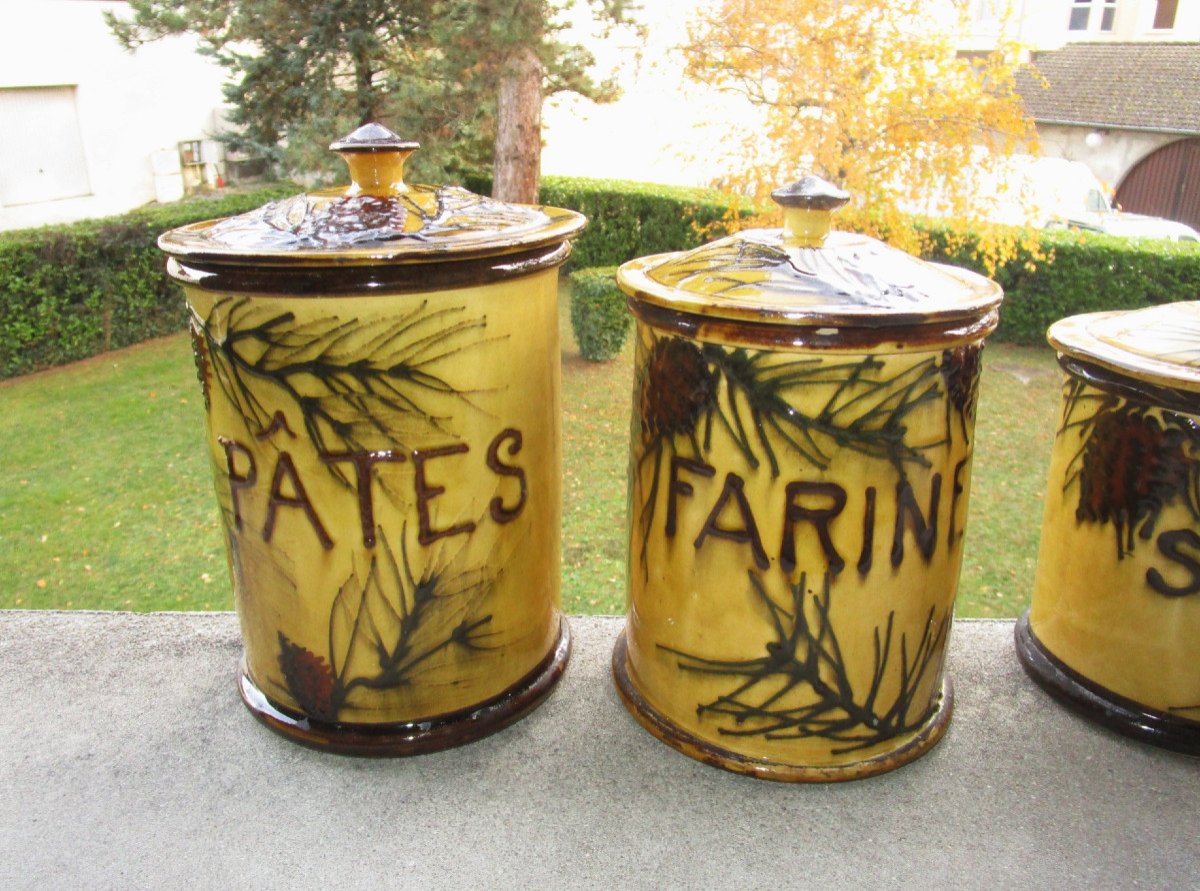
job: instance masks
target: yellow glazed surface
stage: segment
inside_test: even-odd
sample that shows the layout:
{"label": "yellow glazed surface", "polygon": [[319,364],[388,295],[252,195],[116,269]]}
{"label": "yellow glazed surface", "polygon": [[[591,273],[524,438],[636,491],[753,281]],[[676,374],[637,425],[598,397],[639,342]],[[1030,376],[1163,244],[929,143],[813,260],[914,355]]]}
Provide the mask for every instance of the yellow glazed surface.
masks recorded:
{"label": "yellow glazed surface", "polygon": [[816,176],[808,176],[771,194],[784,211],[783,229],[743,231],[688,252],[643,258],[623,265],[617,277],[639,322],[630,444],[628,626],[614,652],[614,676],[625,704],[647,729],[689,756],[756,777],[794,781],[842,780],[889,770],[917,757],[940,739],[950,717],[951,693],[943,668],[961,562],[982,339],[996,326],[999,286],[971,273],[926,263],[862,236],[830,231],[829,215],[850,196]]}
{"label": "yellow glazed surface", "polygon": [[507,725],[541,701],[561,675],[569,649],[559,590],[560,471],[557,270],[585,219],[569,210],[506,204],[453,187],[410,186],[403,181],[404,160],[418,147],[377,124],[367,124],[330,146],[346,158],[352,185],[275,202],[241,216],[182,227],[159,238],[173,276],[185,285],[197,366],[207,405],[208,438],[245,649],[242,696],[252,714],[277,731],[310,745],[357,754],[414,754],[464,742]]}
{"label": "yellow glazed surface", "polygon": [[1157,406],[1151,394],[1141,399],[1068,373],[1064,389],[1064,408],[1050,466],[1038,567],[1029,621],[1039,641],[1058,659],[1096,685],[1143,706],[1185,720],[1200,721],[1200,663],[1197,659],[1200,623],[1200,416]]}
{"label": "yellow glazed surface", "polygon": [[943,663],[962,554],[980,343],[854,351],[768,349],[739,339],[735,325],[713,338],[692,338],[640,321],[638,330],[631,457],[628,670],[630,680],[650,706],[681,730],[726,752],[779,765],[814,768],[853,765],[905,746],[924,731],[943,707]]}
{"label": "yellow glazed surface", "polygon": [[1114,311],[1084,314],[1063,319],[1051,326],[1048,337],[1052,345],[1066,354],[1094,363],[1128,378],[1146,383],[1195,393],[1200,391],[1200,302],[1191,301],[1154,306],[1135,311]]}
{"label": "yellow glazed surface", "polygon": [[250,678],[275,703],[328,722],[397,723],[466,708],[501,693],[528,673],[551,651],[559,632],[559,402],[555,268],[530,275],[463,289],[333,299],[187,290],[198,367],[209,406],[209,445],[226,534]]}

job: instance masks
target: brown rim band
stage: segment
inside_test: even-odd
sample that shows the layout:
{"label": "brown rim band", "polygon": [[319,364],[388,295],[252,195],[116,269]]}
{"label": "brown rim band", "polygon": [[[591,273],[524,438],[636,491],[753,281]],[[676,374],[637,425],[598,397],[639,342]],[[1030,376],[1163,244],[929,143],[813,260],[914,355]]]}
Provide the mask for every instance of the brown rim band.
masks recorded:
{"label": "brown rim band", "polygon": [[1200,414],[1200,394],[1141,381],[1113,370],[1060,352],[1058,358],[1059,363],[1066,373],[1094,387],[1111,392],[1118,396],[1138,402],[1162,407],[1172,411],[1190,414]]}
{"label": "brown rim band", "polygon": [[998,311],[992,310],[977,318],[955,319],[940,323],[932,323],[918,315],[887,318],[884,324],[833,324],[806,325],[787,322],[776,323],[738,320],[704,316],[663,307],[629,296],[627,302],[635,317],[655,328],[694,339],[726,343],[737,342],[756,347],[814,349],[872,349],[893,344],[897,350],[925,347],[944,348],[981,340],[995,329],[999,320]]}
{"label": "brown rim band", "polygon": [[1020,663],[1030,677],[1049,694],[1073,711],[1115,732],[1159,747],[1186,754],[1200,756],[1200,723],[1177,715],[1156,710],[1117,694],[1079,673],[1055,656],[1035,634],[1027,611],[1016,623],[1014,630],[1015,647]]}
{"label": "brown rim band", "polygon": [[530,250],[496,256],[454,260],[449,256],[438,262],[388,264],[270,265],[229,264],[172,257],[167,268],[173,278],[186,285],[212,291],[268,294],[299,297],[360,296],[433,291],[477,286],[523,276],[562,265],[570,256],[571,242],[563,241]]}

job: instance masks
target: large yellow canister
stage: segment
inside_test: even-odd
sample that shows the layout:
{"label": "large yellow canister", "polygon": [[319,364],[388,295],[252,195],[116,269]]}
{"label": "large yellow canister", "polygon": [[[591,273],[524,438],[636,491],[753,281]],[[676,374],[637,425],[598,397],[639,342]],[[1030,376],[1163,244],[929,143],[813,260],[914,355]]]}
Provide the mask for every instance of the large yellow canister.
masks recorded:
{"label": "large yellow canister", "polygon": [[276,202],[240,217],[191,225],[161,236],[171,273],[185,288],[198,370],[207,407],[208,439],[244,644],[241,694],[251,712],[270,727],[303,743],[354,754],[410,754],[453,745],[494,731],[519,717],[548,694],[565,667],[570,639],[560,606],[560,410],[556,275],[585,219],[572,211],[501,203],[458,188],[409,185],[403,179],[404,160],[418,147],[371,123],[333,145],[349,163],[353,185]]}
{"label": "large yellow canister", "polygon": [[747,230],[688,252],[645,257],[620,267],[619,282],[638,321],[632,420],[629,501],[628,623],[613,653],[617,689],[633,715],[659,738],[692,757],[739,772],[776,780],[844,780],[888,770],[922,754],[942,736],[951,712],[951,687],[943,669],[962,555],[982,340],[996,326],[1000,287],[975,274],[918,260],[868,237],[829,230],[831,212],[849,196],[813,176],[774,193],[785,214],[783,229]]}

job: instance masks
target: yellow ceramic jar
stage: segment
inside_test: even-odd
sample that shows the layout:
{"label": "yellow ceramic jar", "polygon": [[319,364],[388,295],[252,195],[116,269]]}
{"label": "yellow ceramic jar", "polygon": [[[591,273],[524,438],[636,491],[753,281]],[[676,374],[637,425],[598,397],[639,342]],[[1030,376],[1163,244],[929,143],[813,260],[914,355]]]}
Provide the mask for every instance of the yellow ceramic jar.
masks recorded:
{"label": "yellow ceramic jar", "polygon": [[557,273],[585,219],[569,210],[503,204],[457,188],[405,185],[403,161],[416,147],[377,125],[368,125],[333,146],[350,163],[352,186],[279,201],[247,215],[184,227],[160,238],[172,274],[185,287],[197,365],[208,412],[209,444],[245,650],[240,690],[249,709],[269,727],[307,744],[355,754],[408,754],[437,749],[485,735],[517,719],[548,694],[566,666],[570,637],[559,606],[560,477]]}
{"label": "yellow ceramic jar", "polygon": [[1001,289],[978,275],[921,261],[864,236],[829,231],[829,214],[849,196],[813,176],[774,193],[786,216],[783,230],[748,230],[686,253],[651,256],[621,266],[619,280],[637,320],[629,506],[628,624],[612,656],[616,684],[629,710],[655,735],[691,757],[767,779],[802,781],[846,780],[888,770],[919,756],[941,738],[951,713],[951,689],[943,667],[960,567],[982,340],[996,325]]}
{"label": "yellow ceramic jar", "polygon": [[1066,373],[1063,408],[1047,485],[1041,547],[1031,609],[1017,624],[1015,645],[1026,669],[1045,689],[1079,712],[1124,734],[1179,751],[1200,754],[1200,302],[1185,302],[1126,312],[1095,313],[1067,318],[1050,327],[1048,336]]}

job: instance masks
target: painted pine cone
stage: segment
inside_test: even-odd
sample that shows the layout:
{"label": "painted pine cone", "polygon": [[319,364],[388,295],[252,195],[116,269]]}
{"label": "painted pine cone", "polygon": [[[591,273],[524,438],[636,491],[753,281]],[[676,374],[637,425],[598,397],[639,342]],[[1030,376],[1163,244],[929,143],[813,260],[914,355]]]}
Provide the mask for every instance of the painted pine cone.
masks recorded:
{"label": "painted pine cone", "polygon": [[949,400],[964,418],[974,420],[978,393],[978,384],[981,367],[982,344],[969,344],[943,352],[941,371]]}
{"label": "painted pine cone", "polygon": [[307,715],[323,720],[332,721],[336,719],[338,708],[335,692],[335,682],[331,668],[323,658],[292,642],[281,631],[278,636],[280,645],[279,662],[289,691]]}
{"label": "painted pine cone", "polygon": [[1129,405],[1116,410],[1103,412],[1096,420],[1083,450],[1080,500],[1076,515],[1079,521],[1114,523],[1120,536],[1142,525],[1142,538],[1148,538],[1160,511],[1178,497],[1186,497],[1192,461],[1185,450],[1183,430],[1164,426],[1158,419]]}
{"label": "painted pine cone", "polygon": [[664,338],[655,344],[643,375],[640,392],[640,412],[644,434],[649,438],[662,437],[688,433],[694,430],[702,412],[711,405],[714,397],[714,384],[706,360],[697,346],[685,340],[677,338]]}

